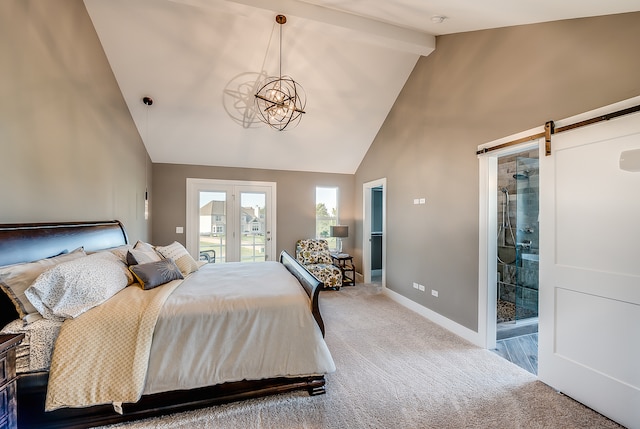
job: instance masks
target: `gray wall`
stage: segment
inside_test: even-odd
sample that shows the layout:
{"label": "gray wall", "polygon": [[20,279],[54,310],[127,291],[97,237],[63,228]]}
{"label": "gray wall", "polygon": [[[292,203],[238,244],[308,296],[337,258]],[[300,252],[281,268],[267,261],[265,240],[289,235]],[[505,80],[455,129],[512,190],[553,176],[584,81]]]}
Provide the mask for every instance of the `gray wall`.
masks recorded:
{"label": "gray wall", "polygon": [[51,1],[47,0],[1,0],[0,5],[0,223],[118,219],[124,222],[131,240],[147,239],[150,229],[143,217],[145,180],[145,171],[151,174],[150,161],[124,101],[82,0]]}
{"label": "gray wall", "polygon": [[[284,249],[294,255],[296,239],[315,237],[315,228],[316,186],[339,187],[339,204],[340,222],[349,226],[349,230],[353,231],[354,176],[345,174],[332,174],[271,170],[198,166],[171,164],[153,164],[153,182],[154,194],[151,202],[152,218],[152,232],[154,244],[163,245],[176,241],[186,245],[186,234],[175,234],[176,226],[186,226],[186,178],[193,178],[276,182],[277,206],[276,245],[277,255]],[[346,252],[353,248],[353,235],[343,240],[343,247]]]}
{"label": "gray wall", "polygon": [[[477,330],[478,283],[478,162],[474,152],[479,144],[621,100],[640,95],[640,56],[636,53],[640,38],[640,13],[626,14],[450,35],[437,38],[437,51],[420,59],[355,176],[154,164],[152,185],[150,161],[128,111],[82,0],[1,0],[0,9],[0,222],[120,219],[126,224],[131,241],[140,239],[162,244],[176,240],[184,242],[184,235],[175,235],[175,226],[185,226],[185,178],[190,177],[278,182],[278,249],[292,250],[296,239],[314,235],[315,186],[340,186],[342,221],[350,226],[351,237],[344,241],[345,250],[355,254],[357,267],[361,268],[362,183],[387,177],[387,287],[469,328]],[[152,223],[143,219],[143,194],[148,181],[152,190]],[[412,281],[427,285],[427,294],[411,287]],[[427,205],[412,205],[413,198],[426,197]],[[440,298],[432,298],[428,290],[439,289]]]}
{"label": "gray wall", "polygon": [[[362,183],[387,177],[387,287],[470,329],[477,331],[478,305],[478,161],[475,153],[479,144],[542,125],[549,119],[561,119],[628,98],[640,95],[640,13],[635,13],[456,34],[438,37],[435,53],[420,59],[356,174],[356,207],[362,207]],[[361,243],[361,214],[356,210],[356,243]],[[426,285],[426,293],[412,288],[413,281]],[[425,197],[427,205],[413,205],[413,198]],[[439,290],[439,298],[431,297],[430,288]],[[361,249],[357,249],[356,259],[361,259]]]}

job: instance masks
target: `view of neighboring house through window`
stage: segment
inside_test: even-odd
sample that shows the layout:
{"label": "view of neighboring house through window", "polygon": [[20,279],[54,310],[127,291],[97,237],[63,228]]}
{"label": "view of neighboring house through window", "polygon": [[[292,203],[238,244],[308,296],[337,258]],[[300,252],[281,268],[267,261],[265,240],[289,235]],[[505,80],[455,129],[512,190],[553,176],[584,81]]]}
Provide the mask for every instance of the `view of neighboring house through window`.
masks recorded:
{"label": "view of neighboring house through window", "polygon": [[[200,259],[219,263],[229,261],[226,254],[227,246],[227,204],[225,192],[210,192],[202,191],[200,195],[200,228],[199,233],[200,247]],[[253,192],[240,192],[240,261],[265,261],[265,193]]]}
{"label": "view of neighboring house through window", "polygon": [[199,213],[200,259],[209,262],[224,262],[226,258],[226,220],[227,204],[225,192],[208,192],[204,191],[199,193],[200,198],[199,205]]}
{"label": "view of neighboring house through window", "polygon": [[241,222],[241,261],[247,261],[256,262],[265,260],[265,241],[267,238],[265,232],[266,197],[264,192],[240,192]]}
{"label": "view of neighboring house through window", "polygon": [[337,239],[333,237],[330,237],[330,226],[334,225],[338,225],[338,188],[334,187],[316,187],[316,238],[322,238],[328,240],[330,249],[336,249],[337,245]]}

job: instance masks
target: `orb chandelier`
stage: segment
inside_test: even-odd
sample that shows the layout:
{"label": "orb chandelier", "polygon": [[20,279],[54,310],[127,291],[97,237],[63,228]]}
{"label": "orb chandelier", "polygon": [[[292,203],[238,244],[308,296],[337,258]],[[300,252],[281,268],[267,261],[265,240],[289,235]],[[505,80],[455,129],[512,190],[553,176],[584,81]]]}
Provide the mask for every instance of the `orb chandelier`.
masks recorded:
{"label": "orb chandelier", "polygon": [[268,77],[261,83],[260,87],[255,95],[255,101],[259,119],[266,124],[277,130],[282,131],[290,124],[297,125],[305,112],[306,98],[305,92],[301,85],[288,76],[282,76],[282,27],[286,22],[286,17],[283,15],[276,15],[276,21],[280,26],[280,49],[279,77]]}

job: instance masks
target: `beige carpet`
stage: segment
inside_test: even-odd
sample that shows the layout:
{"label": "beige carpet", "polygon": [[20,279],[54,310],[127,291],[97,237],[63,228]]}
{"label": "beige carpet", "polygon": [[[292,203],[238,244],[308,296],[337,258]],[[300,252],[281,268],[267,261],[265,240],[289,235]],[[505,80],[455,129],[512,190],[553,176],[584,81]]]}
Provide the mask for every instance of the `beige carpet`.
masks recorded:
{"label": "beige carpet", "polygon": [[491,352],[474,346],[385,297],[376,286],[359,284],[354,287],[345,287],[338,291],[321,292],[321,307],[326,324],[326,339],[337,366],[337,371],[327,376],[327,395],[311,397],[304,391],[214,407],[136,422],[110,426],[110,428],[251,428],[272,429],[295,428],[539,428],[620,428],[617,424],[541,383],[531,374]]}

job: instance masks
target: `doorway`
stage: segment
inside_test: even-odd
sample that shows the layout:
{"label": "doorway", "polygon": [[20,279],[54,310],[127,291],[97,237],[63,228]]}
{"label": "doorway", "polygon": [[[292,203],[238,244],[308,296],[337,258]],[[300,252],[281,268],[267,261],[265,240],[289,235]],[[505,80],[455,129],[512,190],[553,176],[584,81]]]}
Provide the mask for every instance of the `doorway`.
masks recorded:
{"label": "doorway", "polygon": [[498,339],[516,336],[522,333],[522,329],[513,329],[524,322],[537,329],[538,304],[539,220],[539,172],[538,149],[501,157],[498,160],[498,199],[497,268],[497,309]]}
{"label": "doorway", "polygon": [[187,179],[187,248],[191,255],[209,263],[240,262],[254,262],[275,260],[274,250],[275,240],[275,183],[265,182],[228,181],[204,179]]}
{"label": "doorway", "polygon": [[497,276],[496,291],[496,352],[502,356],[532,373],[537,375],[538,337],[539,243],[539,157],[537,148],[514,153],[497,158],[497,225],[496,246],[497,250],[496,267]]}
{"label": "doorway", "polygon": [[386,248],[386,178],[380,179],[363,184],[363,278],[365,283],[375,283],[384,287],[386,282],[385,276]]}
{"label": "doorway", "polygon": [[[493,151],[479,155],[479,292],[478,323],[478,345],[491,350],[496,349],[498,310],[498,305],[499,285],[509,279],[503,273],[499,275],[500,261],[516,264],[516,247],[519,242],[517,232],[517,196],[518,186],[522,186],[514,175],[522,174],[523,167],[517,168],[517,158],[534,158],[534,154],[540,152],[539,141],[534,141]],[[503,178],[499,180],[499,160],[509,160],[510,164],[501,167]],[[502,236],[506,237],[504,243],[512,248],[502,248],[498,254],[498,240],[502,244]],[[498,145],[510,138],[519,137],[520,134],[490,143]],[[516,273],[508,272],[513,277]],[[504,187],[508,193],[503,192]],[[508,200],[509,206],[505,205]],[[505,212],[503,217],[503,207]],[[532,239],[520,237],[522,239]],[[515,298],[515,288],[513,292]]]}

